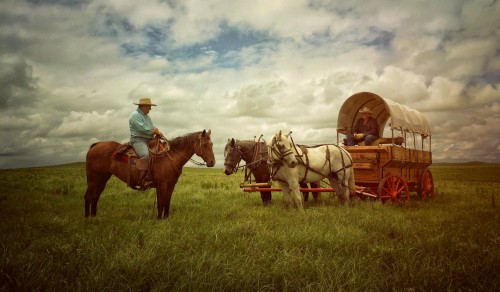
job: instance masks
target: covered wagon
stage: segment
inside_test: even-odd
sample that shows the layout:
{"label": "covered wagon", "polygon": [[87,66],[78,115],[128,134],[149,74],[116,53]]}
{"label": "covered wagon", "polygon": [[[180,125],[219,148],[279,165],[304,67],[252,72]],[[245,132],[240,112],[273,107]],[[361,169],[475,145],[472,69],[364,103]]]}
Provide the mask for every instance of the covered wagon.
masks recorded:
{"label": "covered wagon", "polygon": [[[360,92],[349,97],[343,104],[338,115],[337,128],[337,144],[344,144],[344,148],[352,155],[357,190],[364,193],[370,193],[385,201],[405,201],[409,199],[412,192],[417,193],[422,199],[434,197],[434,184],[432,174],[429,167],[432,163],[431,140],[431,128],[425,116],[420,112],[373,93],[367,92]],[[346,135],[353,132],[354,125],[361,117],[360,109],[366,107],[370,108],[372,117],[377,121],[379,132],[379,138],[369,145],[360,144],[348,147],[346,139],[340,140]]]}

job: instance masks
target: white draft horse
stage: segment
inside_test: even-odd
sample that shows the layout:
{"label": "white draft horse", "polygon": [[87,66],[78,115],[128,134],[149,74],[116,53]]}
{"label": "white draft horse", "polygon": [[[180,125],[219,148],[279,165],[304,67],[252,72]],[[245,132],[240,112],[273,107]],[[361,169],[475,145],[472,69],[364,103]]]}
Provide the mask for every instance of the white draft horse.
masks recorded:
{"label": "white draft horse", "polygon": [[283,194],[283,198],[287,207],[303,208],[302,198],[299,189],[299,183],[307,183],[319,181],[324,178],[328,178],[339,198],[341,205],[345,205],[345,202],[349,199],[351,191],[355,190],[354,172],[352,165],[352,157],[346,150],[334,144],[327,144],[307,147],[303,146],[298,147],[291,138],[291,132],[283,135],[281,131],[273,136],[268,143],[268,162],[272,179],[278,181],[282,189]]}

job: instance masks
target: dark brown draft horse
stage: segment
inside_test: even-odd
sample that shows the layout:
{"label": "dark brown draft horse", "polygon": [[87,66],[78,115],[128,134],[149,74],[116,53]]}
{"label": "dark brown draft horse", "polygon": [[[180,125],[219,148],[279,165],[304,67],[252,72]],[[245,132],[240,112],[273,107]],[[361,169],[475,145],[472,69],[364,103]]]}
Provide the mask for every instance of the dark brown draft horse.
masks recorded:
{"label": "dark brown draft horse", "polygon": [[[270,182],[270,174],[267,162],[268,158],[268,147],[266,143],[262,141],[257,142],[252,140],[236,140],[232,138],[228,140],[224,150],[224,172],[227,176],[237,172],[241,160],[246,161],[246,166],[255,179],[256,183],[265,183]],[[272,192],[268,191],[260,191],[262,201],[265,206],[271,203],[272,199]],[[304,201],[308,201],[309,194],[308,192],[303,192]],[[315,183],[310,183],[311,187],[320,187],[320,182],[313,182]],[[313,192],[313,196],[315,200],[319,200],[319,193]],[[302,188],[307,188],[307,184],[300,184]]]}
{"label": "dark brown draft horse", "polygon": [[[215,157],[213,151],[213,144],[210,138],[211,130],[207,131],[203,131],[187,134],[169,141],[170,145],[170,150],[163,156],[153,159],[150,165],[151,175],[156,190],[157,198],[158,219],[162,218],[167,219],[169,215],[169,211],[172,193],[181,174],[182,168],[191,158],[195,154],[203,159],[207,167],[213,167],[215,164]],[[113,174],[125,183],[129,174],[129,164],[126,162],[118,161],[113,158],[113,154],[120,144],[116,142],[111,141],[109,142],[101,142],[93,144],[89,150],[86,159],[87,189],[84,197],[85,201],[85,216],[96,216],[98,200],[108,181]],[[133,167],[130,173],[132,179],[137,180],[138,175],[138,171]]]}

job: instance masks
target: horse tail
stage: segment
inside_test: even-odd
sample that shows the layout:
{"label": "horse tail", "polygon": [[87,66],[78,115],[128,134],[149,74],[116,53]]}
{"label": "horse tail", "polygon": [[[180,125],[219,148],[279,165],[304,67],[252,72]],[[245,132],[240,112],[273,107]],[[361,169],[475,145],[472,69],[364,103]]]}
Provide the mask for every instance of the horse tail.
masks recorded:
{"label": "horse tail", "polygon": [[355,189],[355,180],[354,173],[354,169],[351,165],[351,167],[349,167],[350,175],[349,174],[348,186],[350,190],[354,191]]}

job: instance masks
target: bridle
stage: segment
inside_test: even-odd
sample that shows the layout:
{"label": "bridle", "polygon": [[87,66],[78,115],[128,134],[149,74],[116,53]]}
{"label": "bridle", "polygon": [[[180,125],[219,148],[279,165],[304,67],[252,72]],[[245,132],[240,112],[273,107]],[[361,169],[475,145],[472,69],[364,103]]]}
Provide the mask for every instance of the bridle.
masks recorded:
{"label": "bridle", "polygon": [[[269,170],[271,180],[274,180],[276,175],[280,169],[284,164],[283,160],[290,155],[295,155],[292,148],[286,149],[284,145],[279,142],[275,135],[272,140],[270,145],[268,148],[268,160],[267,162]],[[273,155],[277,157],[279,159],[273,159]]]}
{"label": "bridle", "polygon": [[[204,155],[203,154],[203,150],[202,143],[203,137],[200,136],[196,142],[195,141],[194,148],[196,154],[196,148],[199,144],[200,152],[200,156]],[[194,164],[198,166],[204,166],[207,164],[204,162],[199,162],[195,160],[192,158],[184,156],[182,153],[179,153],[180,156],[186,159],[187,159]],[[167,150],[166,153],[170,160],[174,160],[173,159],[168,151],[170,150]],[[169,146],[172,150],[177,151],[177,149],[176,148],[172,146],[172,147]],[[161,137],[163,138],[167,139],[165,137]]]}
{"label": "bridle", "polygon": [[231,155],[226,157],[224,165],[229,167],[230,168],[232,172],[230,173],[236,173],[238,169],[239,168],[240,168],[239,164],[241,160],[241,148],[237,143],[235,139],[235,147],[231,147],[231,152],[230,150]]}
{"label": "bridle", "polygon": [[229,151],[230,155],[225,155],[225,161],[224,165],[231,169],[232,173],[236,173],[239,168],[245,168],[245,174],[247,169],[247,168],[251,170],[257,168],[264,159],[262,157],[261,145],[263,145],[267,148],[265,141],[261,142],[262,136],[264,135],[261,135],[258,140],[253,142],[254,144],[252,148],[253,149],[253,153],[251,161],[246,164],[241,166],[239,165],[242,159],[243,154],[249,153],[243,150],[240,144],[239,146],[237,140],[235,140],[234,147],[231,146],[231,151]]}
{"label": "bridle", "polygon": [[[268,164],[270,165],[283,164],[283,160],[288,156],[290,155],[294,155],[292,148],[287,149],[284,151],[285,146],[279,142],[276,138],[276,136],[274,136],[271,143],[270,147],[268,147]],[[279,158],[277,159],[272,159],[273,155],[277,157]]]}
{"label": "bridle", "polygon": [[[196,146],[199,145],[200,152],[200,156],[203,157],[203,146],[202,148],[203,141],[202,143],[203,137],[200,136],[194,146],[195,151],[196,153]],[[189,162],[190,161],[196,165],[199,166],[204,166],[207,164],[204,162],[198,162],[191,158],[189,158]]]}

